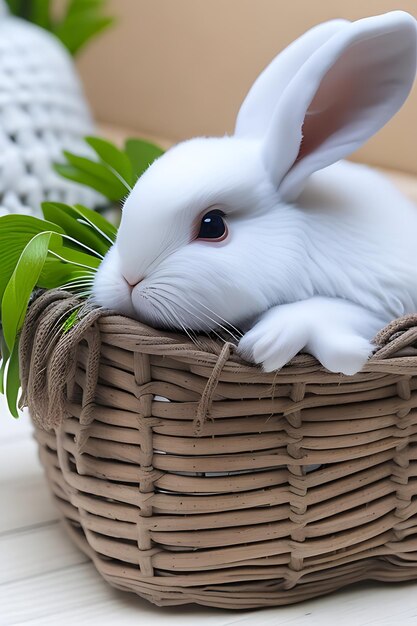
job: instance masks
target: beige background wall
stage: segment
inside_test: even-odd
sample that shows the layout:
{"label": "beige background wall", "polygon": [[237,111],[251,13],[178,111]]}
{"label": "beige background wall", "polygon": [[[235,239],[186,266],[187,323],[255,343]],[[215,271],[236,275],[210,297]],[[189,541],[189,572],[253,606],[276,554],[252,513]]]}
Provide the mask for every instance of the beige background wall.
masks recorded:
{"label": "beige background wall", "polygon": [[[118,25],[91,45],[79,60],[79,67],[94,111],[99,121],[122,125],[143,132],[176,140],[203,134],[220,134],[232,130],[237,109],[248,88],[261,69],[274,57],[279,50],[309,27],[321,21],[336,17],[354,19],[395,9],[404,9],[417,16],[417,0],[131,0],[110,0],[109,10],[118,17]],[[417,173],[417,88],[393,121],[360,151],[358,158],[380,165]]]}

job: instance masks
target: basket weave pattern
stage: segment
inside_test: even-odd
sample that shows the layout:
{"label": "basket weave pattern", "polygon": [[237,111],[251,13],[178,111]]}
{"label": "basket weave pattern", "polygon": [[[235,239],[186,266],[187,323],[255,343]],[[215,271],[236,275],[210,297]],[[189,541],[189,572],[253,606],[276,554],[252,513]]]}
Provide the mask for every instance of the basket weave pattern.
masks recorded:
{"label": "basket weave pattern", "polygon": [[69,296],[45,294],[32,304],[21,339],[21,361],[24,396],[34,419],[42,464],[63,519],[76,544],[90,556],[101,575],[114,586],[134,592],[159,605],[195,603],[233,609],[286,604],[323,594],[359,580],[401,581],[417,578],[417,384],[416,317],[400,320],[378,335],[381,347],[361,373],[351,378],[326,372],[311,356],[300,355],[279,373],[267,374],[240,361],[231,348],[205,339],[200,350],[182,336],[155,331],[133,320],[92,310],[78,327],[51,343],[51,331],[74,302]]}

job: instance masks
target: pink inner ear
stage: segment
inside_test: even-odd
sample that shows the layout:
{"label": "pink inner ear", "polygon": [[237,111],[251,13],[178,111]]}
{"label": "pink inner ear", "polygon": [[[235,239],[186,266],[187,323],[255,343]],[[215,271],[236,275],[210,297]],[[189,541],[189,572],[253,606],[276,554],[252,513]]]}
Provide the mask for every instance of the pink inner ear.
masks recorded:
{"label": "pink inner ear", "polygon": [[[347,49],[341,57],[331,68],[324,77],[306,113],[302,129],[303,137],[296,162],[311,154],[328,139],[344,133],[353,124],[360,122],[362,126],[367,123],[370,114],[390,96],[388,92],[396,89],[395,79],[389,80],[393,75],[393,71],[387,66],[399,61],[389,51],[386,60],[379,47],[374,45],[372,39],[359,42]],[[337,141],[343,142],[343,137]]]}

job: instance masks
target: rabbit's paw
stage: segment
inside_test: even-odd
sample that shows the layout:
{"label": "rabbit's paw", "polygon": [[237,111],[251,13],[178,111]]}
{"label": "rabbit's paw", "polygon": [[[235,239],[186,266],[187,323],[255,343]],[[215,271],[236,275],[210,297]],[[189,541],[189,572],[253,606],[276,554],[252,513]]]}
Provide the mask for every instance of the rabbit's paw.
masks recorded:
{"label": "rabbit's paw", "polygon": [[320,335],[316,335],[306,348],[306,351],[314,355],[322,364],[328,370],[335,373],[342,373],[346,375],[353,375],[360,371],[374,351],[375,347],[368,339],[356,334],[337,335],[333,333],[327,335],[323,333]]}
{"label": "rabbit's paw", "polygon": [[239,342],[238,351],[241,356],[250,361],[261,365],[264,371],[269,372],[280,369],[286,364],[301,350],[305,347],[308,339],[308,334],[303,320],[293,314],[291,307],[285,305],[270,310],[247,332]]}
{"label": "rabbit's paw", "polygon": [[254,326],[244,335],[239,344],[238,350],[242,357],[262,366],[264,371],[269,372],[280,369],[285,365],[300,351],[309,353],[316,357],[325,368],[332,372],[352,375],[360,371],[372,353],[374,348],[369,339],[381,325],[380,321],[364,309],[341,300],[316,297],[309,300],[274,307],[266,312]]}

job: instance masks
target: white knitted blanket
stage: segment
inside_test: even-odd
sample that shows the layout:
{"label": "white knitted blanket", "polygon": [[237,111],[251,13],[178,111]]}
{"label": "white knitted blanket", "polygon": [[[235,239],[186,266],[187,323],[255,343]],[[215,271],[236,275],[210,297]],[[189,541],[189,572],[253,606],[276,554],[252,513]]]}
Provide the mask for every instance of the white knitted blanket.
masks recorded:
{"label": "white knitted blanket", "polygon": [[93,132],[92,120],[71,57],[55,37],[42,29],[27,22],[9,15],[4,0],[0,0],[0,215],[12,212],[39,214],[40,201],[53,200],[70,203],[82,203],[91,207],[98,204],[100,196],[88,189],[65,180],[58,176],[52,169],[52,162],[62,161],[62,150],[66,149],[80,154],[89,152],[81,138]]}

